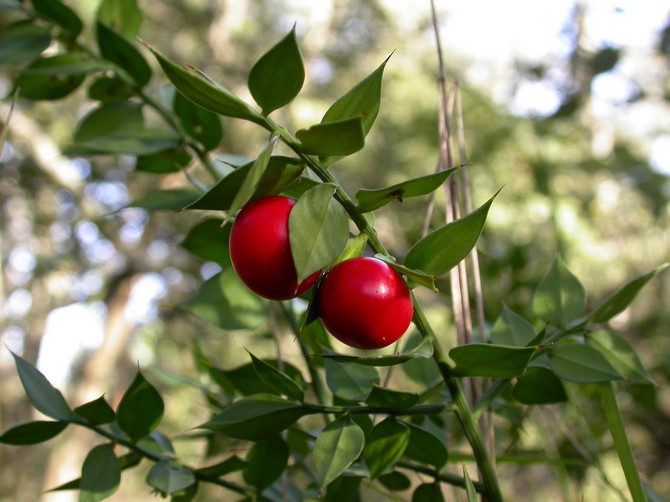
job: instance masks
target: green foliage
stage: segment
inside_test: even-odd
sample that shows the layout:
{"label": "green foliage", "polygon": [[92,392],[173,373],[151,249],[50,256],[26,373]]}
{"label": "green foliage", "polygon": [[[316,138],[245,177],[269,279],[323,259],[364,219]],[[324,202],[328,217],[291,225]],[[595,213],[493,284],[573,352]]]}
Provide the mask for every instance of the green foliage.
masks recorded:
{"label": "green foliage", "polygon": [[523,374],[530,361],[537,349],[536,347],[517,347],[487,344],[470,344],[454,348],[449,353],[449,357],[456,363],[455,372],[460,376],[477,376],[509,379]]}
{"label": "green foliage", "polygon": [[324,488],[340,476],[362,453],[365,442],[365,436],[363,430],[346,415],[332,422],[322,431],[314,445],[314,462],[320,489]]}
{"label": "green foliage", "polygon": [[371,479],[375,479],[384,473],[394,465],[402,456],[410,440],[410,433],[409,429],[406,425],[392,417],[388,417],[374,427],[367,437],[363,453],[367,466],[369,470]]}
{"label": "green foliage", "polygon": [[119,402],[116,421],[121,429],[135,442],[146,436],[157,427],[163,417],[164,406],[162,398],[158,392],[143,376],[139,370],[136,377]]}
{"label": "green foliage", "polygon": [[80,482],[79,487],[81,495],[79,500],[83,502],[95,502],[106,499],[114,493],[119,487],[121,476],[121,467],[119,461],[114,453],[114,445],[111,443],[96,446],[91,450],[86,457],[82,466]]}
{"label": "green foliage", "polygon": [[586,291],[580,281],[569,270],[561,258],[557,257],[551,269],[537,289],[533,302],[533,310],[540,319],[562,327],[566,327],[583,313],[587,299]]}

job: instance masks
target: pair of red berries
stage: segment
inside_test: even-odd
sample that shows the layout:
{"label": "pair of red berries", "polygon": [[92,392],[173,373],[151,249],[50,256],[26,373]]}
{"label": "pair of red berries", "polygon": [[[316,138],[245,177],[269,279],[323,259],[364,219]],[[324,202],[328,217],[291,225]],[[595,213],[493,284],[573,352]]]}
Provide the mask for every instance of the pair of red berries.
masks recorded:
{"label": "pair of red berries", "polygon": [[[337,265],[325,275],[319,286],[317,301],[319,315],[328,331],[340,341],[350,346],[365,349],[374,349],[384,347],[394,342],[404,334],[412,320],[413,306],[408,286],[399,274],[383,261],[373,258],[361,257],[347,260]],[[314,284],[321,272],[316,272],[299,284],[291,252],[288,234],[288,223],[290,212],[296,201],[286,196],[267,196],[251,202],[241,210],[231,229],[229,247],[232,264],[242,281],[259,296],[273,300],[286,300],[301,295]]]}

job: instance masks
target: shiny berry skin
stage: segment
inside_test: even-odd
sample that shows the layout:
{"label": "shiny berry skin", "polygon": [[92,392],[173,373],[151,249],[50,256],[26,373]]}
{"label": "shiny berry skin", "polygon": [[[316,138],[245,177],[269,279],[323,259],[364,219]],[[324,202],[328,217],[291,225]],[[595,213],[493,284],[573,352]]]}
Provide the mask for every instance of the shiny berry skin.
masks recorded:
{"label": "shiny berry skin", "polygon": [[376,349],[390,345],[405,333],[412,319],[413,313],[413,305],[408,286],[400,275],[387,264],[375,258],[361,257],[347,260],[337,265],[322,279],[318,292],[318,311],[324,326],[333,336],[345,344],[359,349]]}
{"label": "shiny berry skin", "polygon": [[267,196],[256,200],[243,207],[232,225],[229,242],[229,251],[233,267],[246,286],[261,297],[272,300],[287,300],[300,295],[312,286],[318,277],[318,272],[307,278],[299,286],[290,248],[288,223],[290,212],[296,201],[291,198],[283,196]]}

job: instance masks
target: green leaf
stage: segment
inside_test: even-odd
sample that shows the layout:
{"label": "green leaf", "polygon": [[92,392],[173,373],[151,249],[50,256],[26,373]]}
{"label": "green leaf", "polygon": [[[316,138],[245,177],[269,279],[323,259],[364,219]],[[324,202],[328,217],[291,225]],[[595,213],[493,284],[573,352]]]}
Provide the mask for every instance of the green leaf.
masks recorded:
{"label": "green leaf", "polygon": [[128,87],[121,79],[115,76],[100,76],[88,88],[88,97],[93,100],[97,100],[106,103],[122,102],[127,100],[133,96],[133,92]]}
{"label": "green leaf", "polygon": [[97,20],[102,23],[119,32],[129,39],[134,39],[137,35],[142,22],[142,15],[136,0],[103,0],[100,4],[97,11]]}
{"label": "green leaf", "polygon": [[135,207],[145,209],[151,211],[164,210],[171,211],[175,211],[187,205],[198,197],[199,192],[191,189],[167,189],[165,190],[155,190],[146,194],[130,203],[123,208]]}
{"label": "green leaf", "polygon": [[444,498],[439,483],[423,483],[417,487],[413,494],[412,498],[412,502],[444,502]]}
{"label": "green leaf", "polygon": [[419,402],[420,397],[419,394],[389,389],[373,384],[372,389],[365,402],[370,406],[391,409],[395,411],[407,411]]}
{"label": "green leaf", "polygon": [[531,323],[505,306],[493,327],[491,331],[491,342],[498,345],[503,345],[519,347],[525,347],[535,338],[536,334],[535,330]]}
{"label": "green leaf", "polygon": [[145,436],[138,441],[137,445],[144,450],[152,453],[158,456],[170,458],[175,458],[175,453],[174,448],[169,438],[164,435],[157,430],[153,430],[149,435]]}
{"label": "green leaf", "polygon": [[513,390],[513,396],[519,402],[528,405],[542,405],[566,402],[568,398],[563,382],[549,369],[542,367],[538,367],[530,366],[525,373],[518,378]]}
{"label": "green leaf", "polygon": [[449,352],[449,356],[457,364],[453,372],[459,376],[476,376],[509,379],[523,374],[537,348],[538,347],[516,347],[487,344],[470,344],[456,347]]}
{"label": "green leaf", "polygon": [[219,144],[223,137],[223,127],[219,116],[195,104],[189,100],[181,93],[177,92],[174,97],[173,108],[182,127],[187,134],[202,144],[206,151],[215,149]]}
{"label": "green leaf", "polygon": [[406,198],[416,197],[426,195],[431,193],[443,185],[446,181],[458,168],[451,168],[393,185],[389,187],[381,189],[362,189],[357,192],[356,197],[358,203],[358,207],[361,212],[368,212],[373,211],[386,205],[395,200],[401,202]]}
{"label": "green leaf", "polygon": [[579,383],[593,383],[621,379],[621,375],[617,371],[598,350],[589,345],[585,345],[572,343],[565,343],[557,345],[549,350],[550,364],[553,371],[561,378],[568,381]]}
{"label": "green leaf", "polygon": [[331,263],[329,268],[331,269],[338,264],[350,259],[363,256],[367,244],[368,238],[366,234],[362,233],[354,237],[349,238],[345,247],[338,257]]}
{"label": "green leaf", "polygon": [[344,501],[351,502],[361,502],[360,492],[359,491],[362,477],[342,476],[332,482],[328,487],[323,502],[340,502]]}
{"label": "green leaf", "polygon": [[412,246],[405,258],[405,265],[411,269],[419,270],[434,276],[444,275],[466,257],[474,247],[481,234],[491,205],[497,194],[480,207],[471,213],[459,219],[447,224],[432,232]]}
{"label": "green leaf", "polygon": [[397,421],[394,417],[390,416],[375,426],[369,434],[367,438],[363,453],[365,461],[370,473],[370,478],[374,479],[378,477],[393,466],[402,456],[410,440],[410,430],[405,424]]}
{"label": "green leaf", "polygon": [[558,255],[549,272],[537,288],[533,301],[533,311],[542,320],[562,327],[566,327],[583,313],[587,299],[586,291],[578,278],[571,273],[561,258]]}
{"label": "green leaf", "polygon": [[406,424],[410,431],[410,441],[403,455],[409,459],[414,460],[420,463],[431,465],[438,469],[444,466],[448,460],[448,451],[445,443],[443,439],[426,429],[414,424],[402,422]]}
{"label": "green leaf", "polygon": [[155,49],[147,47],[152,51],[166,75],[175,87],[187,98],[203,108],[217,114],[249,120],[258,123],[262,122],[262,117],[247,104],[229,91],[216,83],[204,74],[182,68],[160,54]]}
{"label": "green leaf", "polygon": [[90,451],[83,463],[81,472],[80,489],[81,491],[79,499],[80,502],[95,502],[106,499],[110,496],[117,490],[120,483],[121,471],[121,467],[118,459],[114,453],[114,444],[110,443],[97,446]]}
{"label": "green leaf", "polygon": [[299,282],[320,270],[338,257],[345,247],[349,236],[347,215],[341,205],[334,200],[333,195],[336,187],[329,184],[319,184],[304,193],[292,208],[289,218],[289,238],[291,250]]}
{"label": "green leaf", "polygon": [[9,64],[15,64],[27,62],[39,57],[44,50],[51,44],[51,36],[48,29],[25,22],[17,22],[8,26],[0,39],[0,63]]}
{"label": "green leaf", "polygon": [[211,278],[204,283],[196,295],[178,306],[197,317],[225,330],[242,329],[253,329],[267,322],[267,315],[269,307],[269,302],[252,293],[242,282],[233,269],[227,269]]}
{"label": "green leaf", "polygon": [[383,255],[380,253],[375,255],[376,258],[386,263],[399,273],[407,277],[410,282],[410,287],[418,285],[422,286],[432,291],[436,292],[438,291],[434,284],[436,277],[418,270],[413,270],[403,265],[398,264],[393,258]]}
{"label": "green leaf", "polygon": [[381,367],[402,364],[414,359],[429,359],[433,353],[433,347],[430,340],[427,338],[421,341],[421,343],[411,350],[407,352],[399,354],[393,354],[374,356],[362,356],[364,357],[332,353],[325,353],[319,356],[324,358],[339,362],[352,363],[360,365]]}
{"label": "green leaf", "polygon": [[587,334],[586,343],[597,349],[618,372],[625,379],[633,383],[658,386],[651,376],[643,366],[636,352],[629,342],[617,335],[608,331],[602,330]]}
{"label": "green leaf", "polygon": [[88,72],[96,68],[97,64],[83,58],[74,52],[39,58],[22,70],[15,82],[15,87],[20,88],[19,96],[35,100],[55,100],[63,98],[78,88],[84,80]]}
{"label": "green leaf", "polygon": [[222,220],[215,218],[207,218],[191,228],[181,245],[185,249],[189,251],[193,254],[205,260],[214,262],[226,267],[232,267],[228,248],[230,231],[232,225],[228,224],[222,227]]}
{"label": "green leaf", "polygon": [[73,10],[58,0],[32,0],[33,7],[36,13],[42,17],[57,24],[63,28],[71,38],[75,38],[83,31],[83,24],[80,18]]}
{"label": "green leaf", "polygon": [[198,492],[199,485],[197,479],[196,482],[184,489],[173,494],[170,499],[170,502],[192,502],[195,498]]}
{"label": "green leaf", "polygon": [[326,359],[325,363],[326,375],[326,381],[329,388],[335,395],[343,399],[351,401],[364,401],[371,391],[374,383],[379,384],[380,382],[379,376],[375,368],[361,365],[342,364],[330,359]]}
{"label": "green leaf", "polygon": [[390,57],[390,55],[376,70],[345,94],[336,100],[327,111],[322,119],[322,123],[339,121],[356,117],[362,117],[362,123],[365,136],[367,135],[371,128],[377,116],[380,107],[382,78],[384,69]]}
{"label": "green leaf", "polygon": [[89,141],[98,137],[109,135],[119,130],[135,132],[144,129],[144,120],[142,112],[142,105],[138,103],[126,101],[127,102],[104,104],[95,108],[88,113],[81,119],[73,136],[73,143],[79,143]]}
{"label": "green leaf", "polygon": [[171,148],[144,155],[139,156],[136,161],[135,170],[144,172],[160,174],[178,172],[187,166],[191,162],[192,158],[190,154],[185,150],[181,149]]}
{"label": "green leaf", "polygon": [[272,152],[279,136],[273,136],[258,156],[251,166],[240,186],[231,203],[228,213],[228,219],[235,212],[247,203],[258,187],[263,176],[269,164]]}
{"label": "green leaf", "polygon": [[479,498],[475,489],[464,462],[461,460],[463,470],[463,474],[465,482],[465,488],[468,502],[479,502]]}
{"label": "green leaf", "polygon": [[104,396],[101,396],[94,400],[77,407],[73,410],[76,414],[85,419],[88,424],[95,426],[113,422],[116,418],[115,412],[109,405],[104,398]]}
{"label": "green leaf", "polygon": [[409,478],[403,474],[397,471],[395,471],[385,474],[379,477],[379,481],[388,489],[392,491],[405,491],[411,487],[411,482]]}
{"label": "green leaf", "polygon": [[289,457],[289,449],[285,441],[279,436],[273,436],[255,443],[249,452],[246,459],[249,465],[243,470],[242,474],[246,483],[255,487],[259,493],[272,484],[275,480],[279,479],[288,463]]}
{"label": "green leaf", "polygon": [[606,322],[625,310],[646,284],[663,270],[669,266],[668,262],[627,283],[605,300],[595,311],[589,318],[589,322],[599,323]]}
{"label": "green leaf", "polygon": [[257,394],[241,399],[233,403],[222,412],[200,427],[222,433],[230,437],[255,441],[275,435],[287,428],[303,416],[313,412],[297,403],[285,400],[272,394]]}
{"label": "green leaf", "polygon": [[51,385],[43,374],[33,366],[22,358],[12,352],[19,376],[23,387],[32,405],[40,412],[49,417],[59,420],[71,422],[77,418],[68,405],[60,392]]}
{"label": "green leaf", "polygon": [[247,461],[233,454],[232,456],[223,461],[211,466],[198,469],[194,472],[198,474],[209,477],[222,477],[230,473],[242,470],[250,464]]}
{"label": "green leaf", "polygon": [[117,422],[120,428],[135,442],[146,436],[157,427],[163,417],[164,406],[162,398],[158,392],[143,376],[138,369],[135,379],[125,392],[117,408]]}
{"label": "green leaf", "polygon": [[[248,363],[230,370],[226,370],[215,366],[209,361],[201,358],[200,362],[204,362],[207,366],[208,372],[214,381],[223,389],[225,394],[229,397],[233,397],[236,392],[244,396],[256,394],[274,394],[278,392],[272,387],[268,385],[259,378],[254,368],[253,363]],[[283,367],[284,371],[293,381],[298,382],[301,387],[304,386],[304,380],[299,369],[287,362],[283,360]],[[279,362],[275,359],[265,359],[262,361],[277,369]]]}
{"label": "green leaf", "polygon": [[35,421],[20,425],[8,430],[0,436],[0,443],[12,445],[27,445],[40,443],[49,440],[56,436],[66,428],[69,423],[65,421]]}
{"label": "green leaf", "polygon": [[365,439],[364,431],[346,415],[332,422],[322,431],[314,445],[313,457],[319,488],[323,489],[341,475],[359,456],[363,450]]}
{"label": "green leaf", "polygon": [[[285,188],[299,178],[304,168],[304,164],[298,159],[282,156],[272,156],[250,200],[254,200],[263,196],[279,194]],[[211,188],[197,200],[183,209],[214,210],[229,211],[233,201],[254,163],[252,162],[233,170]]]}
{"label": "green leaf", "polygon": [[276,390],[279,394],[284,395],[288,398],[303,402],[304,394],[302,388],[287,375],[265,362],[259,359],[247,350],[251,358],[255,370],[260,380]]}
{"label": "green leaf", "polygon": [[[121,470],[124,470],[135,466],[139,464],[142,459],[142,457],[136,453],[131,452],[124,455],[118,458],[119,463]],[[48,490],[48,492],[79,489],[81,485],[81,478],[77,478],[58,486],[58,487]]]}
{"label": "green leaf", "polygon": [[149,472],[146,480],[147,484],[165,494],[172,494],[182,491],[197,482],[193,470],[166,460],[161,460],[154,465]]}
{"label": "green leaf", "polygon": [[261,107],[264,115],[267,115],[273,111],[286,105],[296,97],[300,91],[304,82],[305,74],[303,63],[297,43],[295,30],[295,26],[285,37],[259,59],[252,68],[249,75],[248,84],[251,93],[254,99]]}
{"label": "green leaf", "polygon": [[151,80],[152,72],[146,60],[133,44],[126,39],[122,34],[102,23],[98,22],[96,26],[97,41],[103,58],[111,62],[131,76],[140,87],[143,87]]}
{"label": "green leaf", "polygon": [[348,155],[358,151],[363,148],[365,141],[365,135],[363,127],[362,117],[358,116],[352,118],[313,125],[307,129],[301,129],[296,132],[296,137],[301,143],[300,148],[302,152],[310,154],[323,155]]}

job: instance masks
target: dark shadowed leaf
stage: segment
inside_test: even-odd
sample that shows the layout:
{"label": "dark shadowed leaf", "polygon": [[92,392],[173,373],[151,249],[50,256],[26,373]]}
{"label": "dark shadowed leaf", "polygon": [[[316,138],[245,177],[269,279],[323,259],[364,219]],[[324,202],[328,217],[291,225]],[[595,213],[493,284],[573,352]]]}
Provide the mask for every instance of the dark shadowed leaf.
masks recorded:
{"label": "dark shadowed leaf", "polygon": [[153,430],[149,435],[145,436],[137,443],[139,447],[146,451],[153,453],[158,456],[170,458],[175,458],[175,453],[173,445],[168,437],[156,430]]}
{"label": "dark shadowed leaf", "polygon": [[160,174],[178,172],[189,164],[192,159],[191,155],[184,149],[169,148],[168,149],[137,157],[135,169],[137,171]]}
{"label": "dark shadowed leaf", "polygon": [[328,184],[319,184],[304,193],[292,208],[289,218],[289,237],[291,250],[299,283],[337,258],[346,246],[349,236],[347,215],[343,208],[333,197],[335,186]]}
{"label": "dark shadowed leaf", "polygon": [[104,398],[104,396],[101,396],[94,400],[77,407],[73,410],[76,414],[85,419],[88,424],[96,426],[112,422],[115,420],[116,416],[114,410],[109,405]]}
{"label": "dark shadowed leaf", "polygon": [[552,348],[549,351],[551,369],[561,378],[568,381],[579,383],[591,383],[617,380],[622,378],[618,371],[614,368],[600,352],[592,346],[572,343],[563,343]]}
{"label": "dark shadowed leaf", "polygon": [[516,347],[487,344],[470,344],[456,347],[449,352],[449,356],[456,364],[454,371],[458,376],[476,376],[509,379],[523,374],[537,348],[538,347]]}
{"label": "dark shadowed leaf", "polygon": [[491,332],[491,342],[498,345],[503,345],[521,347],[528,345],[536,336],[535,330],[531,323],[505,306],[499,317],[496,321]]}
{"label": "dark shadowed leaf", "polygon": [[40,371],[22,358],[12,352],[20,379],[27,396],[34,407],[43,414],[57,420],[72,421],[77,418],[68,405],[60,392],[51,385],[46,378]]}
{"label": "dark shadowed leaf", "polygon": [[662,271],[670,265],[666,263],[627,283],[614,293],[601,304],[591,316],[588,321],[592,322],[599,323],[608,321],[626,309],[641,290],[647,283]]}
{"label": "dark shadowed leaf", "polygon": [[8,430],[0,436],[0,443],[12,445],[27,445],[40,443],[48,440],[56,436],[65,429],[68,424],[66,421],[35,421],[20,425]]}
{"label": "dark shadowed leaf", "polygon": [[365,401],[370,406],[392,409],[396,411],[405,411],[411,408],[418,403],[420,398],[419,394],[389,389],[374,384],[370,393]]}
{"label": "dark shadowed leaf", "polygon": [[303,416],[312,412],[298,403],[285,400],[277,396],[269,394],[256,394],[241,399],[233,403],[222,412],[200,427],[222,433],[231,437],[255,441],[275,435],[287,428]]}
{"label": "dark shadowed leaf", "polygon": [[434,191],[442,185],[458,168],[453,168],[444,170],[425,176],[399,183],[383,189],[362,189],[357,192],[356,197],[360,212],[366,212],[373,211],[390,203],[396,200],[402,202],[402,199],[426,195]]}
{"label": "dark shadowed leaf", "polygon": [[[227,396],[232,397],[238,394],[244,396],[256,394],[274,394],[278,392],[272,387],[268,385],[259,378],[254,368],[253,363],[248,363],[229,370],[224,369],[214,365],[209,362],[208,371],[213,380],[223,389]],[[286,361],[282,361],[283,370],[293,381],[298,382],[302,388],[304,385],[304,380],[299,369]],[[274,368],[278,368],[279,365],[277,359],[263,359],[264,363],[268,364]]]}
{"label": "dark shadowed leaf", "polygon": [[199,192],[189,189],[167,189],[165,190],[157,190],[150,192],[128,204],[123,208],[135,207],[153,211],[159,210],[176,211],[194,201],[198,197]]}
{"label": "dark shadowed leaf", "polygon": [[215,149],[219,144],[223,137],[223,127],[219,116],[193,103],[182,94],[177,92],[174,97],[173,108],[184,131],[190,136],[200,142],[207,151]]}
{"label": "dark shadowed leaf", "polygon": [[412,498],[412,502],[444,502],[444,498],[439,484],[435,483],[423,483],[417,487],[413,494]]}
{"label": "dark shadowed leaf", "polygon": [[223,461],[211,466],[202,468],[195,471],[198,474],[210,477],[221,477],[232,472],[240,471],[250,465],[247,461],[233,454],[232,456]]}
{"label": "dark shadowed leaf", "polygon": [[404,454],[406,458],[425,464],[431,465],[438,469],[442,467],[447,463],[448,457],[448,451],[444,440],[427,429],[411,423],[405,423],[408,427],[410,431],[410,440]]}
{"label": "dark shadowed leaf", "polygon": [[152,75],[152,71],[144,57],[131,42],[130,42],[121,34],[112,28],[98,21],[96,28],[96,33],[98,45],[102,56],[107,60],[113,63],[131,76],[140,87],[144,87],[149,81]]}
{"label": "dark shadowed leaf", "polygon": [[16,22],[7,27],[0,39],[0,63],[7,64],[15,64],[27,62],[39,57],[44,50],[51,44],[51,36],[49,31],[45,28],[26,22]]}
{"label": "dark shadowed leaf", "polygon": [[58,0],[32,0],[33,7],[38,15],[61,26],[69,37],[76,38],[81,32],[83,28],[83,23],[77,14],[67,6]]}
{"label": "dark shadowed leaf", "polygon": [[97,64],[75,53],[68,53],[39,58],[22,70],[15,82],[15,87],[20,88],[19,96],[35,100],[56,100],[66,96],[78,88],[84,80],[88,72],[96,68]]}
{"label": "dark shadowed leaf", "polygon": [[[131,452],[124,455],[118,458],[118,460],[121,470],[131,468],[139,464],[142,459],[140,455]],[[81,484],[81,478],[77,478],[61,485],[48,491],[50,492],[68,490],[75,490],[80,488]]]}
{"label": "dark shadowed leaf", "polygon": [[597,349],[618,372],[628,381],[639,384],[657,385],[651,376],[643,366],[637,354],[631,344],[621,337],[613,333],[602,330],[587,334],[586,343]]}
{"label": "dark shadowed leaf", "polygon": [[225,267],[232,266],[228,249],[230,232],[232,224],[228,224],[222,227],[222,220],[215,218],[208,218],[193,226],[181,244],[181,246],[197,256],[205,260],[215,262]]}
{"label": "dark shadowed leaf", "polygon": [[521,403],[529,405],[540,405],[558,403],[567,401],[568,397],[562,381],[550,370],[543,367],[538,367],[530,366],[523,375],[519,376],[513,390],[513,395],[515,399]]}
{"label": "dark shadowed leaf", "polygon": [[211,112],[226,116],[236,117],[258,122],[262,120],[259,114],[243,101],[229,91],[197,71],[184,69],[163,56],[154,49],[149,47],[154,54],[166,75],[179,92],[196,104]]}
{"label": "dark shadowed leaf", "polygon": [[90,99],[100,101],[105,103],[122,102],[127,100],[132,97],[133,93],[131,89],[119,78],[115,76],[103,76],[97,78],[88,88],[88,96]]}
{"label": "dark shadowed leaf", "polygon": [[163,400],[158,392],[143,376],[139,369],[134,380],[124,394],[117,408],[117,422],[120,428],[135,442],[147,435],[156,428],[162,419],[164,408]]}
{"label": "dark shadowed leaf", "polygon": [[372,389],[372,385],[380,383],[379,375],[376,368],[354,364],[342,364],[330,359],[326,359],[325,365],[326,371],[326,382],[331,391],[338,397],[351,401],[364,401],[367,397]]}
{"label": "dark shadowed leaf", "polygon": [[392,467],[402,456],[410,440],[410,432],[408,427],[403,423],[399,422],[393,417],[388,417],[373,428],[366,439],[366,443],[364,449],[363,454],[372,479],[376,478]]}
{"label": "dark shadowed leaf", "polygon": [[388,489],[392,491],[405,491],[411,487],[411,482],[409,478],[403,474],[397,471],[395,471],[385,474],[379,477],[379,481]]}
{"label": "dark shadowed leaf", "polygon": [[313,455],[319,486],[322,490],[337,478],[356,460],[363,450],[365,439],[363,430],[346,415],[330,423],[321,433],[315,443]]}
{"label": "dark shadowed leaf", "polygon": [[323,502],[340,502],[344,501],[351,502],[362,502],[359,490],[362,478],[351,476],[342,476],[333,481],[328,487]]}
{"label": "dark shadowed leaf", "polygon": [[144,129],[144,121],[141,104],[127,101],[125,102],[105,104],[97,107],[90,111],[81,119],[73,136],[73,143],[78,143],[88,141],[98,137],[111,134],[119,130],[135,132]]}
{"label": "dark shadowed leaf", "polygon": [[363,148],[365,141],[365,134],[363,128],[362,118],[360,116],[338,121],[323,123],[311,126],[307,129],[301,129],[296,132],[296,137],[301,143],[300,149],[305,153],[320,155],[349,155]]}
{"label": "dark shadowed leaf", "polygon": [[[282,156],[272,156],[250,200],[256,199],[268,195],[276,195],[298,179],[305,166],[299,159]],[[254,163],[253,162],[244,165],[233,170],[211,188],[197,200],[184,209],[217,210],[228,211],[237,193]]]}
{"label": "dark shadowed leaf", "polygon": [[288,398],[300,401],[304,400],[304,393],[301,387],[286,374],[261,360],[248,351],[252,361],[255,370],[260,380],[267,384],[280,394],[284,395]]}
{"label": "dark shadowed leaf", "polygon": [[267,314],[269,307],[269,302],[257,296],[246,287],[232,269],[227,269],[204,282],[194,297],[178,306],[199,318],[223,329],[251,329],[259,326],[267,321]]}
{"label": "dark shadowed leaf", "polygon": [[246,458],[248,465],[242,472],[243,477],[246,483],[255,487],[260,493],[281,476],[288,463],[289,457],[289,450],[285,441],[279,436],[273,436],[266,439],[256,442],[249,452]]}
{"label": "dark shadowed leaf", "polygon": [[100,22],[121,33],[128,39],[133,39],[137,36],[142,20],[142,15],[136,0],[103,0],[99,5],[97,12],[97,20]]}
{"label": "dark shadowed leaf", "polygon": [[192,470],[169,461],[161,460],[153,466],[149,472],[146,480],[147,484],[165,494],[172,494],[182,491],[195,483],[196,479]]}
{"label": "dark shadowed leaf", "polygon": [[533,311],[542,320],[562,327],[566,327],[583,313],[587,299],[586,291],[577,277],[573,275],[559,256],[554,261],[551,269],[537,288],[533,301]]}
{"label": "dark shadowed leaf", "polygon": [[264,115],[284,106],[297,96],[304,82],[305,74],[303,63],[297,43],[295,28],[259,59],[252,68],[249,75],[248,84],[251,93],[255,101],[261,106]]}
{"label": "dark shadowed leaf", "polygon": [[114,445],[110,443],[97,446],[89,452],[82,466],[80,482],[80,502],[96,502],[108,498],[117,490],[120,483],[121,471],[121,467],[118,459],[114,453]]}
{"label": "dark shadowed leaf", "polygon": [[412,246],[405,259],[405,265],[411,269],[419,270],[435,276],[444,275],[466,257],[474,247],[481,234],[491,205],[497,193],[483,205],[471,213],[432,232]]}

